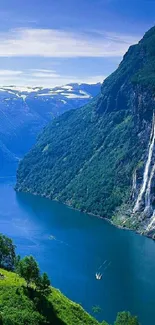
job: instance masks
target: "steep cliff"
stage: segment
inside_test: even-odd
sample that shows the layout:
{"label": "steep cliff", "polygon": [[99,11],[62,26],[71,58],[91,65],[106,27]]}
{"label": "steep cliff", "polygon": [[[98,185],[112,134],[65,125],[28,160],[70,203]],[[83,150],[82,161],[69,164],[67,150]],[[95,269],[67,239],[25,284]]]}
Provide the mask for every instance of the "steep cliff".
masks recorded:
{"label": "steep cliff", "polygon": [[154,165],[155,159],[154,139],[155,135],[154,117],[155,101],[155,26],[147,32],[139,43],[129,48],[117,70],[103,82],[101,94],[90,103],[78,110],[68,112],[57,118],[43,131],[36,144],[19,165],[16,190],[30,192],[63,202],[75,208],[111,219],[116,224],[145,232],[149,235],[154,236],[155,215],[154,210],[155,200],[154,193],[155,169]]}

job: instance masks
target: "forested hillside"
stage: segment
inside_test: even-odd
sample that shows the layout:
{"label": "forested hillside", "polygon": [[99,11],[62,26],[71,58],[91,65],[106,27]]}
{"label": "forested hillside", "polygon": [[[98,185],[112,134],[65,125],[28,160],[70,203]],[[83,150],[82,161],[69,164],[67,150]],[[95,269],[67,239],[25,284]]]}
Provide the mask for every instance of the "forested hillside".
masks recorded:
{"label": "forested hillside", "polygon": [[[85,106],[78,110],[68,112],[57,118],[42,132],[36,144],[21,162],[18,169],[16,190],[28,192],[47,197],[53,200],[58,200],[83,211],[111,219],[114,223],[141,231],[148,232],[149,219],[152,215],[153,211],[142,217],[141,211],[145,209],[144,195],[147,190],[147,186],[142,196],[138,212],[131,213],[142,185],[145,166],[148,158],[148,151],[153,120],[153,112],[155,108],[155,26],[147,32],[139,43],[129,48],[117,70],[103,82],[101,94]],[[154,174],[151,173],[151,166],[155,163],[154,142],[151,150],[151,158],[146,185],[153,190]],[[151,210],[154,205],[153,193],[151,191]],[[153,175],[149,182],[149,174]]]}

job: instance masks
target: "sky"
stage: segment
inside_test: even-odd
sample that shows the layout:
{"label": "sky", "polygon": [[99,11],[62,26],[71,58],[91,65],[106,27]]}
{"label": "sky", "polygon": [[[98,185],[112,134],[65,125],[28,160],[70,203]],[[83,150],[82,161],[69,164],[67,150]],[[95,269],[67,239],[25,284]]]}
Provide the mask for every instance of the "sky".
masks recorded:
{"label": "sky", "polygon": [[155,0],[50,0],[0,0],[0,85],[35,86],[52,87],[65,84],[72,82],[83,82],[92,83],[101,82],[111,73],[116,69],[123,56],[131,44],[136,44],[147,30],[154,25]]}

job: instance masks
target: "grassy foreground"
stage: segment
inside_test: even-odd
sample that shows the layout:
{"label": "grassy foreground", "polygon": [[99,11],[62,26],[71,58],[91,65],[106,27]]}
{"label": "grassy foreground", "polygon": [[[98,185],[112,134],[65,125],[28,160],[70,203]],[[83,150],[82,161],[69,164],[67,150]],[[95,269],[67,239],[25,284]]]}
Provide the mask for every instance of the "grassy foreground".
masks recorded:
{"label": "grassy foreground", "polygon": [[51,293],[47,298],[39,295],[33,287],[27,288],[26,285],[25,280],[21,278],[15,273],[0,269],[0,274],[4,274],[4,278],[0,276],[0,310],[3,321],[2,324],[8,325],[15,324],[25,325],[30,324],[37,325],[37,324],[70,325],[76,324],[78,325],[82,325],[86,324],[91,325],[100,325],[97,321],[87,313],[84,310],[81,306],[71,301],[66,297],[58,290],[52,287]]}
{"label": "grassy foreground", "polygon": [[[24,279],[15,273],[5,270],[0,268],[0,325],[110,325],[104,321],[100,323],[86,312],[79,304],[73,302],[66,297],[58,290],[52,287],[51,288],[51,293],[47,296],[45,296],[35,289],[35,285],[33,284],[28,287]],[[137,317],[132,316],[129,312],[122,312],[118,313],[116,321],[115,320],[114,325],[140,325],[138,321]]]}

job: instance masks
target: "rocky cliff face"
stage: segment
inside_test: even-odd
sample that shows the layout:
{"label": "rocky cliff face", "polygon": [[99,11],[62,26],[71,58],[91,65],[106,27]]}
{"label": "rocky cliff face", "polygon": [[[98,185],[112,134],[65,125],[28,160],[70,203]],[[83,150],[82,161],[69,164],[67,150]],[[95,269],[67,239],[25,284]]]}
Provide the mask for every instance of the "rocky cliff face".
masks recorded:
{"label": "rocky cliff face", "polygon": [[138,44],[130,47],[118,69],[103,82],[101,93],[94,101],[80,109],[63,115],[46,128],[38,140],[36,145],[20,164],[17,176],[16,190],[27,191],[61,201],[81,210],[111,219],[115,224],[141,231],[153,237],[155,232],[155,192],[154,188],[155,180],[155,121],[154,117],[155,103],[155,28],[151,28]]}

